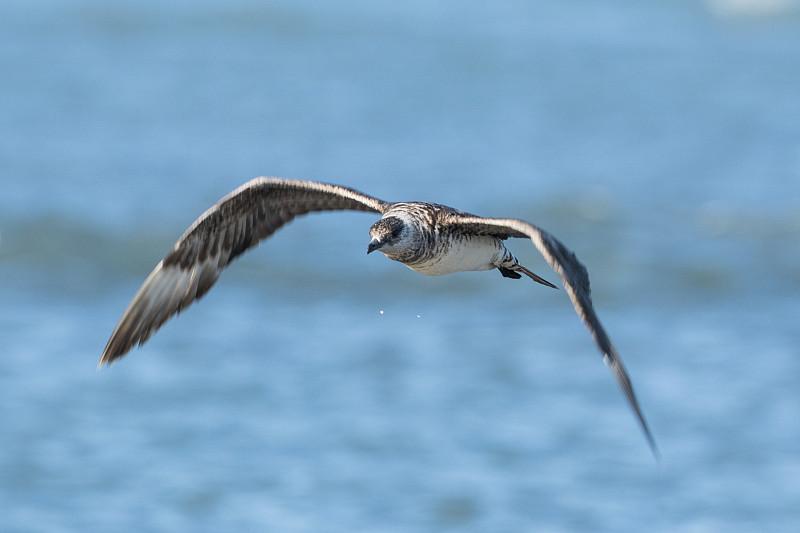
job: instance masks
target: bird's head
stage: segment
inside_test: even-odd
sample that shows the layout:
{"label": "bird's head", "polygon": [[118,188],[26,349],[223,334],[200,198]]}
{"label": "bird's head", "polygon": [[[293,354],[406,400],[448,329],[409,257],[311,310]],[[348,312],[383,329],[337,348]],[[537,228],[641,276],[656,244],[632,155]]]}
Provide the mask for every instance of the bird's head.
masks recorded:
{"label": "bird's head", "polygon": [[392,216],[387,216],[377,221],[369,230],[371,241],[367,250],[368,254],[375,250],[379,250],[387,256],[391,256],[393,251],[397,251],[406,247],[410,240],[411,231],[406,223],[398,217]]}

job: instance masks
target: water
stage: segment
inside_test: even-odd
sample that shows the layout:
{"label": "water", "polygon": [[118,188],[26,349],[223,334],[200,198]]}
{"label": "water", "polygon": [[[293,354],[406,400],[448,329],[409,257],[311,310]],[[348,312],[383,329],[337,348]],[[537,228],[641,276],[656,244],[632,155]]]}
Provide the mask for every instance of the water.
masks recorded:
{"label": "water", "polygon": [[[395,2],[5,2],[0,23],[0,340],[0,530],[5,531],[564,531],[791,531],[800,526],[800,273],[800,9],[796,2]],[[332,181],[390,200],[433,200],[484,215],[523,217],[550,230],[576,251],[591,273],[598,312],[624,358],[663,455],[658,465],[563,292],[483,272],[429,279],[365,251],[370,214],[327,214],[300,219],[230,268],[207,297],[118,364],[96,373],[95,366],[109,333],[142,280],[196,216],[222,195],[252,177],[263,174]],[[529,243],[511,243],[525,265],[555,280]]]}

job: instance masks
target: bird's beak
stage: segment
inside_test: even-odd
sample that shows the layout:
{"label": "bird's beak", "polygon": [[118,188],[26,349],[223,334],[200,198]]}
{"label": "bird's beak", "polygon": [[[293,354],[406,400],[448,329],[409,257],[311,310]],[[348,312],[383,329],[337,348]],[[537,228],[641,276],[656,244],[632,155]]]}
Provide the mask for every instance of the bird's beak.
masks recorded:
{"label": "bird's beak", "polygon": [[370,243],[367,250],[367,254],[369,254],[374,251],[382,247],[382,246],[386,243],[375,239],[373,239]]}

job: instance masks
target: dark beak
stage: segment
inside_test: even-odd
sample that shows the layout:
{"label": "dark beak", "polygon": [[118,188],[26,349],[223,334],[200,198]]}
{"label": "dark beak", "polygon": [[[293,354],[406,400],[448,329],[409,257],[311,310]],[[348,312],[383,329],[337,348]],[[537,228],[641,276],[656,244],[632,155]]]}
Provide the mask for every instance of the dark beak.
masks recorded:
{"label": "dark beak", "polygon": [[374,251],[382,247],[385,243],[385,242],[380,241],[376,240],[372,240],[369,245],[367,250],[367,254],[369,254]]}

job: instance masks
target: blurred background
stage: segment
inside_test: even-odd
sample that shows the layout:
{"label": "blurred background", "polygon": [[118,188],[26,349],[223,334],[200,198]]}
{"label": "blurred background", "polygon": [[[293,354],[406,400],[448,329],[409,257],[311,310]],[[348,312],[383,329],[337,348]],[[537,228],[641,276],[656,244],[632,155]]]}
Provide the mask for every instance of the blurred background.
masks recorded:
{"label": "blurred background", "polygon": [[[0,531],[277,531],[284,532],[539,531],[791,531],[800,526],[800,3],[792,0],[411,1],[235,0],[52,1],[5,0],[0,24]],[[228,191],[261,174],[345,184],[389,201],[428,199],[482,215],[523,218],[550,230],[578,254],[590,271],[597,310],[627,365],[663,456],[658,464],[564,292],[486,272],[427,278],[365,250],[374,216],[361,213],[320,214],[299,219],[233,265],[209,294],[111,369],[94,369],[107,339],[140,283],[194,219]],[[558,280],[527,241],[510,243],[524,264],[552,281]]]}

